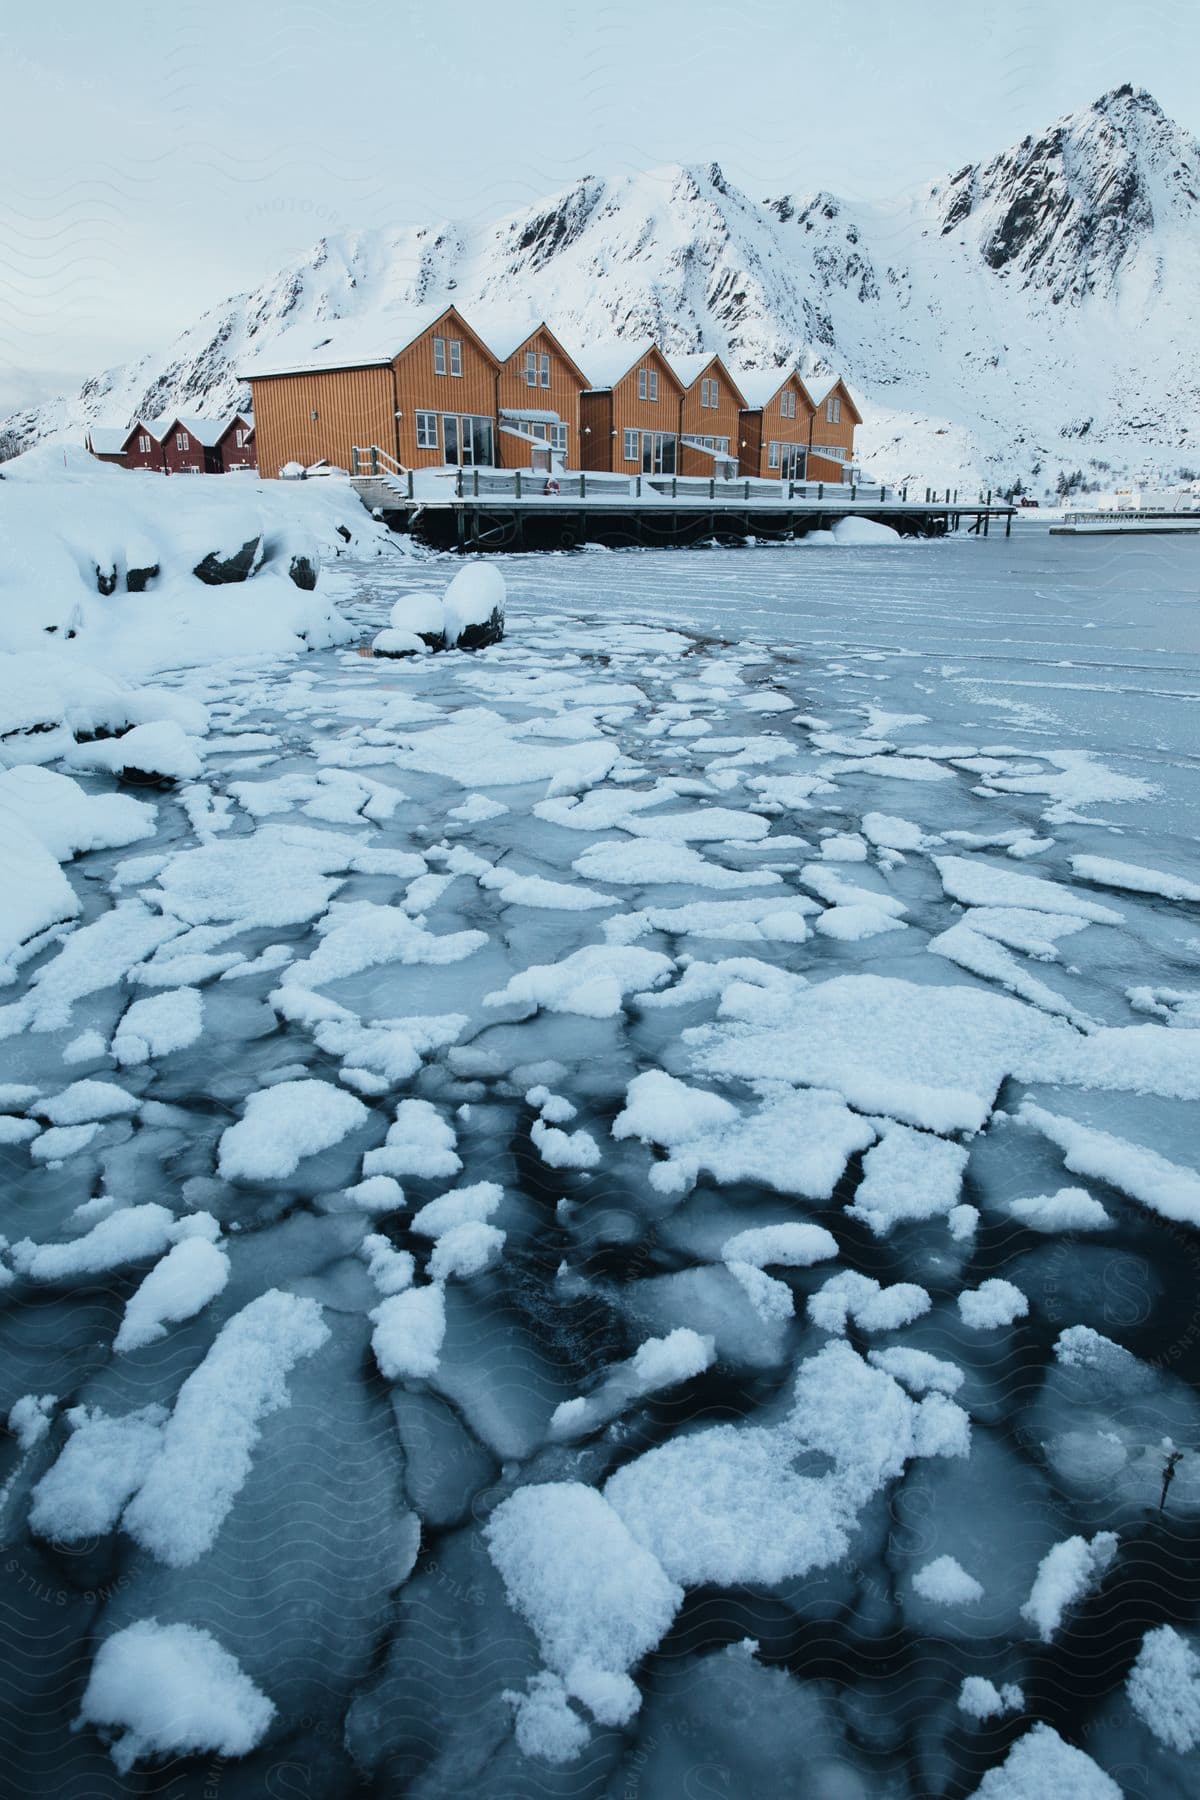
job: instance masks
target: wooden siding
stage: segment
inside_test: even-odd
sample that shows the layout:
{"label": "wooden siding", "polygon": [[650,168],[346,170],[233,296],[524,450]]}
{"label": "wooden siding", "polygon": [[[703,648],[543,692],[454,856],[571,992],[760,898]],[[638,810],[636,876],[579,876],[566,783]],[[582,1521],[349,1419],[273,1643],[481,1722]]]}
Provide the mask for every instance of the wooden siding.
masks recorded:
{"label": "wooden siding", "polygon": [[[489,419],[495,431],[497,361],[456,310],[451,309],[397,356],[392,366],[394,372],[400,461],[407,468],[439,466],[446,462],[443,419],[447,416]],[[440,375],[435,371],[433,338],[458,339],[462,345],[462,375]],[[422,449],[417,444],[416,412],[435,412],[438,417],[438,447]]]}
{"label": "wooden siding", "polygon": [[[729,456],[736,466],[739,459],[740,415],[744,400],[720,357],[715,356],[681,397],[679,427],[680,435],[725,438],[729,439]],[[678,471],[679,475],[712,477],[718,466],[708,453],[680,444]],[[703,382],[717,381],[717,408],[702,406]]]}
{"label": "wooden siding", "polygon": [[[811,421],[808,471],[809,479],[834,483],[849,479],[845,465],[852,462],[857,408],[843,383],[839,381],[818,407]],[[845,452],[845,463],[813,454],[813,449],[819,446],[842,448]],[[836,423],[828,419],[829,401],[836,396],[841,400],[840,418]]]}
{"label": "wooden siding", "polygon": [[[555,412],[567,427],[566,465],[580,469],[580,392],[582,385],[580,373],[566,357],[548,329],[542,327],[532,334],[502,366],[496,379],[496,410],[545,410]],[[497,462],[507,468],[529,468],[533,446],[500,433],[497,443]],[[527,352],[550,357],[550,386],[530,387],[525,380],[525,360]]]}
{"label": "wooden siding", "polygon": [[[153,435],[145,431],[143,426],[135,425],[126,440],[124,457],[120,460],[126,468],[163,472],[164,467],[163,447]],[[143,435],[148,438],[149,447],[144,451],[138,448],[138,439]]]}
{"label": "wooden siding", "polygon": [[[630,475],[640,473],[642,463],[624,460],[624,432],[632,429],[679,436],[679,410],[683,389],[677,377],[656,347],[652,347],[644,358],[627,373],[610,391],[609,438],[607,449],[592,444],[590,453],[598,458],[587,466]],[[657,370],[659,376],[658,401],[640,400],[638,394],[638,375],[641,368]]]}
{"label": "wooden siding", "polygon": [[[236,417],[229,424],[214,450],[219,473],[241,468],[257,469],[254,428],[248,427],[244,418]],[[248,441],[239,448],[237,442],[238,430],[248,431]]]}
{"label": "wooden siding", "polygon": [[166,474],[209,472],[208,455],[205,448],[188,428],[189,427],[173,420],[162,441],[162,461]]}
{"label": "wooden siding", "polygon": [[580,424],[581,468],[594,471],[608,471],[614,467],[612,447],[613,394],[611,390],[583,391],[580,396]]}
{"label": "wooden siding", "polygon": [[[811,400],[798,377],[792,374],[765,407],[747,410],[741,414],[741,435],[746,441],[740,466],[742,474],[765,479],[779,479],[781,470],[769,466],[770,444],[774,442],[807,452],[810,439]],[[782,409],[784,394],[796,395],[796,417],[784,416]]]}
{"label": "wooden siding", "polygon": [[384,366],[251,378],[258,466],[266,477],[275,478],[289,461],[308,466],[323,459],[340,468],[351,469],[351,447],[376,444],[395,456],[395,427],[391,368]]}

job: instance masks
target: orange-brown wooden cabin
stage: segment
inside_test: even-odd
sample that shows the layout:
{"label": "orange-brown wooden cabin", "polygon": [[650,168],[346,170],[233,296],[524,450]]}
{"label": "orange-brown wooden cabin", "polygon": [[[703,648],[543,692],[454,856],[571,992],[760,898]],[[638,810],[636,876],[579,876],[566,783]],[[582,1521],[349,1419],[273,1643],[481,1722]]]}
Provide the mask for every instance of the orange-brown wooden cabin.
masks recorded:
{"label": "orange-brown wooden cabin", "polygon": [[814,412],[810,428],[808,463],[808,479],[820,482],[844,482],[853,479],[855,425],[862,424],[862,417],[841,376],[809,377],[806,384],[814,404]]}
{"label": "orange-brown wooden cabin", "polygon": [[582,369],[544,321],[491,322],[485,317],[478,326],[500,364],[496,380],[497,464],[503,468],[580,467],[579,427],[580,393],[589,383]]}
{"label": "orange-brown wooden cabin", "polygon": [[683,387],[680,409],[679,475],[692,477],[724,477],[738,472],[740,415],[746,404],[745,397],[720,356],[703,351],[684,355],[673,355],[667,358]]}
{"label": "orange-brown wooden cabin", "polygon": [[747,402],[740,416],[740,472],[746,476],[774,480],[800,480],[805,478],[814,406],[803,381],[794,370],[759,370],[741,377]]}
{"label": "orange-brown wooden cabin", "polygon": [[670,475],[677,474],[680,410],[684,386],[652,338],[637,341],[621,340],[590,345],[582,355],[591,385],[580,395],[581,465],[584,469],[636,475]]}
{"label": "orange-brown wooden cabin", "polygon": [[259,469],[271,477],[291,462],[309,466],[321,461],[350,471],[354,449],[377,447],[402,468],[491,465],[496,463],[496,386],[500,360],[454,306],[388,314],[367,329],[357,322],[296,328],[242,375],[251,384]]}

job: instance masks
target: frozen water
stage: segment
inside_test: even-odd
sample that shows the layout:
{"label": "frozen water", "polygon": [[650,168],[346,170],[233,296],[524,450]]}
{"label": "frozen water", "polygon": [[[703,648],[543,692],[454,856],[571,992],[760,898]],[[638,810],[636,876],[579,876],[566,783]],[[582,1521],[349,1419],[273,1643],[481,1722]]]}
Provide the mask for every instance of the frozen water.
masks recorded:
{"label": "frozen water", "polygon": [[[1200,1515],[1193,572],[1180,544],[1123,545],[1119,581],[1091,545],[1018,532],[1011,540],[506,559],[507,635],[474,654],[302,653],[298,634],[222,612],[229,660],[195,656],[196,623],[141,612],[160,686],[87,671],[58,645],[42,685],[1,684],[9,805],[0,1018],[7,1640],[0,1700],[13,1791],[673,1796],[700,1786],[915,1799],[1195,1794],[1197,1603],[1189,1538]],[[311,643],[412,628],[412,546],[327,578],[352,622]],[[150,801],[115,772],[144,743],[180,752]]]}

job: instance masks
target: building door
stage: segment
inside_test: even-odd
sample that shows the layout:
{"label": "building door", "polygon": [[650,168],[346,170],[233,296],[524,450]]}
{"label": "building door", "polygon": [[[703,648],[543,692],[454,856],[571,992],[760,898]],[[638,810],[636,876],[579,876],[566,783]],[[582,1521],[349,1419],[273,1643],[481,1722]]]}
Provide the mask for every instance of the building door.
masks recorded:
{"label": "building door", "polygon": [[443,440],[446,464],[455,465],[460,464],[459,439],[459,420],[457,416],[443,415]]}
{"label": "building door", "polygon": [[782,444],[781,449],[781,479],[790,481],[803,479],[805,474],[806,452],[803,447],[793,444]]}
{"label": "building door", "polygon": [[642,432],[642,472],[649,475],[674,475],[676,471],[676,438],[673,434]]}
{"label": "building door", "polygon": [[444,415],[443,420],[445,463],[466,466],[491,466],[494,462],[493,423],[485,417]]}

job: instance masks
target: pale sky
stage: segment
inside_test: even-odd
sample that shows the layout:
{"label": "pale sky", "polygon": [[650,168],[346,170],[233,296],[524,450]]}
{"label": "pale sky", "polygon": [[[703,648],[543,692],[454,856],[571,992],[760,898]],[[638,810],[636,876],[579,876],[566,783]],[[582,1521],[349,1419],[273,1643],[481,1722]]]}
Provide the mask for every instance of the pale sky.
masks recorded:
{"label": "pale sky", "polygon": [[778,0],[540,0],[535,6],[476,0],[58,0],[46,7],[0,0],[0,86],[6,130],[0,200],[0,409],[36,401],[166,341],[215,302],[260,282],[326,232],[445,219],[481,220],[518,208],[587,174],[614,175],[669,162],[716,162],[753,198],[825,188],[849,197],[886,198],[998,150],[1127,80],[1147,88],[1182,125],[1200,131],[1200,7],[1192,0],[1158,0],[1149,8],[1098,0],[918,0],[917,5],[863,0],[829,9]]}

